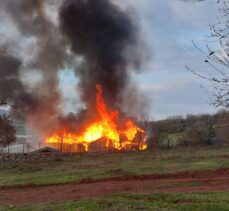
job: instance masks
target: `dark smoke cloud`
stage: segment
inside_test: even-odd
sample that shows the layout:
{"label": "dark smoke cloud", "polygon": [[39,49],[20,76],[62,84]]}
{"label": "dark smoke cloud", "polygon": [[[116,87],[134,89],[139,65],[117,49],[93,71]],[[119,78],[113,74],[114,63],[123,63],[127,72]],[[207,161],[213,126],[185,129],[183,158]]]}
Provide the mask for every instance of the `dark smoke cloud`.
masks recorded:
{"label": "dark smoke cloud", "polygon": [[[13,57],[19,57],[13,60],[20,60],[20,71],[35,69],[41,73],[43,79],[39,85],[43,89],[39,89],[39,93],[36,93],[36,90],[31,90],[33,91],[29,100],[28,106],[26,100],[20,100],[24,98],[25,88],[20,79],[20,75],[18,71],[14,76],[15,83],[4,78],[7,75],[3,75],[3,79],[5,87],[10,86],[12,90],[18,90],[15,92],[22,93],[16,95],[9,92],[10,99],[13,103],[12,107],[23,113],[24,108],[31,107],[29,110],[36,110],[42,100],[42,99],[49,100],[49,105],[54,107],[58,104],[52,104],[53,100],[55,103],[60,99],[58,88],[58,70],[64,67],[64,63],[66,59],[65,43],[58,28],[46,17],[44,10],[46,1],[44,0],[35,0],[31,1],[25,0],[4,0],[0,2],[0,14],[5,17],[3,18],[13,24],[18,30],[21,36],[15,40],[10,40],[3,44],[7,46],[7,49],[11,49],[14,53]],[[35,38],[35,42],[33,48],[33,57],[26,65],[22,67],[25,62],[23,56],[17,47],[16,43],[20,43],[22,38]],[[8,66],[15,63],[12,59],[8,60],[7,66],[4,65],[7,63],[1,63],[1,67],[5,70],[9,72],[12,68]],[[52,100],[54,95],[57,99]],[[23,101],[27,104],[23,105]],[[8,54],[3,57],[8,57]],[[4,92],[2,89],[0,92]]]}
{"label": "dark smoke cloud", "polygon": [[21,112],[22,112],[22,109],[26,109],[26,104],[31,105],[32,103],[29,94],[26,93],[25,88],[21,81],[17,78],[19,78],[20,69],[22,65],[22,63],[19,59],[14,57],[10,55],[3,49],[0,53],[0,76],[1,74],[0,81],[0,97],[1,101],[5,103],[6,102],[10,103],[14,108],[15,104],[20,109],[15,113],[17,117],[19,117]]}
{"label": "dark smoke cloud", "polygon": [[[138,26],[136,23],[127,12],[122,10],[110,1],[104,0],[97,1],[93,0],[68,0],[70,1],[65,1],[60,10],[60,25],[62,30],[70,40],[73,52],[77,55],[82,56],[84,59],[81,68],[76,68],[76,73],[80,78],[80,83],[81,97],[88,107],[95,107],[95,88],[96,84],[101,84],[103,88],[106,101],[110,103],[110,107],[117,107],[120,102],[122,92],[129,80],[128,73],[128,67],[139,68],[142,61],[142,56],[139,51],[133,51],[139,48],[139,33]],[[132,49],[132,53],[126,51]]]}
{"label": "dark smoke cloud", "polygon": [[31,1],[25,0],[20,0],[16,1],[12,0],[2,0],[0,4],[1,8],[5,14],[6,15],[10,15],[13,19],[13,21],[16,25],[22,34],[27,35],[41,35],[49,32],[48,27],[50,25],[48,21],[46,20],[45,19],[43,11],[43,6],[44,0],[35,0]]}
{"label": "dark smoke cloud", "polygon": [[[56,4],[60,0],[2,0],[0,3],[0,15],[1,19],[5,25],[10,24],[17,32],[16,36],[11,37],[6,35],[3,39],[0,39],[0,48],[2,48],[0,58],[0,100],[6,101],[11,107],[11,114],[16,118],[21,119],[25,119],[33,129],[41,135],[56,125],[56,120],[61,113],[59,107],[61,96],[59,88],[58,70],[62,69],[69,60],[66,51],[66,43],[57,25],[50,20],[45,11],[47,4]],[[24,75],[34,70],[42,76],[40,81],[32,87],[21,78],[22,72]],[[24,44],[22,40],[34,39],[33,43],[26,48],[28,55],[21,51],[21,45],[25,48]]]}
{"label": "dark smoke cloud", "polygon": [[[105,0],[66,0],[62,2],[62,0],[0,0],[0,16],[4,21],[9,23],[17,29],[19,35],[12,38],[8,38],[0,39],[0,48],[7,50],[1,50],[0,57],[0,100],[5,98],[12,108],[12,114],[18,118],[26,118],[30,125],[39,132],[45,133],[52,127],[69,124],[73,129],[76,122],[83,125],[85,119],[93,118],[95,106],[96,84],[101,84],[104,91],[104,96],[110,107],[114,109],[120,109],[123,100],[123,94],[129,83],[129,74],[128,69],[140,69],[142,63],[147,55],[140,38],[138,21],[133,19],[134,15],[120,8],[111,1]],[[75,69],[76,76],[80,78],[79,87],[81,98],[87,108],[76,115],[72,114],[63,117],[59,108],[62,98],[59,88],[58,72],[66,66]],[[35,70],[41,74],[41,80],[32,87],[21,79],[21,73],[25,73]],[[47,5],[62,5],[59,9],[59,24],[52,21],[47,13]],[[33,43],[26,49],[32,57],[28,59],[28,55],[24,55],[20,50],[19,44],[22,39],[34,39]],[[80,57],[80,63],[75,64],[75,61],[79,61]],[[67,50],[70,45],[72,50]],[[131,102],[135,103],[132,98]]]}
{"label": "dark smoke cloud", "polygon": [[33,90],[29,90],[22,82],[20,79],[20,71],[23,71],[22,61],[15,57],[9,54],[5,49],[0,51],[0,97],[1,101],[6,102],[10,105],[12,109],[11,112],[14,117],[18,119],[26,119],[27,115],[32,117],[32,120],[36,120],[40,119],[39,121],[35,121],[34,123],[38,129],[41,122],[45,126],[47,122],[43,122],[45,118],[47,119],[51,116],[56,114],[55,106],[48,106],[53,103],[57,103],[56,101],[58,93],[52,96],[53,97],[40,95]]}

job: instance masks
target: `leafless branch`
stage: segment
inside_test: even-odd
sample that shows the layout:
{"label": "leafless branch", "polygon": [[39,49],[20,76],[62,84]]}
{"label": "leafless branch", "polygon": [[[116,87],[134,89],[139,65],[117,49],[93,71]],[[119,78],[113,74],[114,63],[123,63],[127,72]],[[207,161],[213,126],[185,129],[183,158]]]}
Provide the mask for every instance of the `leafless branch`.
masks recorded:
{"label": "leafless branch", "polygon": [[199,47],[194,41],[192,41],[195,48],[201,53],[206,56],[205,63],[209,66],[205,71],[200,73],[196,71],[191,68],[186,66],[186,69],[193,73],[195,75],[201,78],[212,82],[212,88],[207,92],[210,96],[211,100],[211,104],[217,107],[224,107],[229,108],[229,2],[225,0],[226,1],[218,1],[221,5],[219,9],[219,15],[217,19],[217,23],[210,25],[210,29],[211,33],[209,37],[212,41],[212,45],[206,44],[206,47],[204,48]]}

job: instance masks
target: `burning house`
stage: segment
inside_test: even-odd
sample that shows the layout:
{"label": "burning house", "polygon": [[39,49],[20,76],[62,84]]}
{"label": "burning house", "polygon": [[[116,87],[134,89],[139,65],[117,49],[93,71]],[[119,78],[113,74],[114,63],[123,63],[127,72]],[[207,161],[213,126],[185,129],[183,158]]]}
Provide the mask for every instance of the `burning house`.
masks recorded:
{"label": "burning house", "polygon": [[[7,1],[1,1],[0,6],[7,17],[5,21],[10,20],[19,32],[18,42],[22,36],[26,43],[23,47],[6,39],[0,43],[1,48],[0,57],[0,98],[5,99],[10,106],[12,115],[18,119],[24,119],[33,132],[43,139],[45,145],[64,151],[78,152],[85,151],[132,150],[143,150],[147,148],[145,131],[135,123],[139,109],[144,110],[142,104],[138,107],[139,100],[137,90],[129,87],[133,87],[130,76],[131,70],[140,70],[142,62],[148,57],[141,38],[138,21],[132,10],[123,9],[114,1],[102,0],[98,1],[90,0],[36,0],[32,1],[20,0],[11,0]],[[71,91],[79,93],[82,108],[67,114],[63,113],[61,107],[64,103],[65,99],[60,90],[58,73],[66,68],[73,71],[79,81],[76,90]],[[22,48],[20,56],[16,51]],[[27,78],[32,78],[33,83]]]}
{"label": "burning house", "polygon": [[[102,94],[102,87],[99,85],[96,86],[97,92],[96,103],[96,107],[98,114],[98,119],[93,121],[85,126],[81,134],[74,133],[74,131],[71,132],[67,129],[69,128],[67,124],[61,125],[61,129],[54,133],[50,136],[46,140],[48,144],[56,145],[65,145],[64,149],[68,150],[69,147],[66,148],[66,145],[70,145],[71,151],[94,151],[94,150],[98,151],[111,150],[109,149],[121,150],[136,149],[143,150],[147,148],[145,140],[145,131],[140,128],[136,126],[134,122],[126,117],[119,123],[119,111],[109,111],[103,99]],[[137,141],[137,135],[142,134],[141,139]],[[72,148],[73,144],[74,148]]]}

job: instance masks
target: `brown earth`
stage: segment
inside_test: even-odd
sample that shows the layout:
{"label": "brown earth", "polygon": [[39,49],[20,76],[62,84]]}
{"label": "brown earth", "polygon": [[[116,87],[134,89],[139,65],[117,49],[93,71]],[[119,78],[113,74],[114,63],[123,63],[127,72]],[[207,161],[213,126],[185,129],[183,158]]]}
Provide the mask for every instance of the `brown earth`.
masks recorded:
{"label": "brown earth", "polygon": [[77,183],[60,184],[45,186],[28,185],[22,186],[0,187],[0,205],[15,205],[24,204],[43,203],[55,201],[67,201],[82,198],[102,196],[109,194],[126,193],[157,193],[180,192],[200,192],[229,191],[229,168],[225,169],[193,172],[182,172],[173,174],[157,175],[133,176],[129,175],[121,177],[103,179],[93,180],[83,180]]}

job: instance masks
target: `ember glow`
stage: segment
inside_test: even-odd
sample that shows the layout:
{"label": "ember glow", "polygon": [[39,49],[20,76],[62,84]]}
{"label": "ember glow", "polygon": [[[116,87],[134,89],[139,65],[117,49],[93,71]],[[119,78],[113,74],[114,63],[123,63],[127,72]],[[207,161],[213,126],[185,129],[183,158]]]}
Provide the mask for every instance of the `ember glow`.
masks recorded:
{"label": "ember glow", "polygon": [[123,126],[119,126],[118,122],[120,115],[118,111],[110,111],[105,102],[102,95],[103,91],[101,85],[96,85],[97,94],[96,99],[97,110],[99,118],[98,119],[100,120],[90,123],[81,134],[74,133],[62,128],[52,134],[46,139],[46,143],[56,147],[64,145],[63,150],[68,152],[69,148],[65,146],[75,146],[74,151],[93,151],[92,147],[93,143],[99,142],[104,148],[105,149],[111,150],[111,149],[120,151],[121,150],[143,150],[147,149],[145,131],[137,126],[131,119],[125,119]]}

